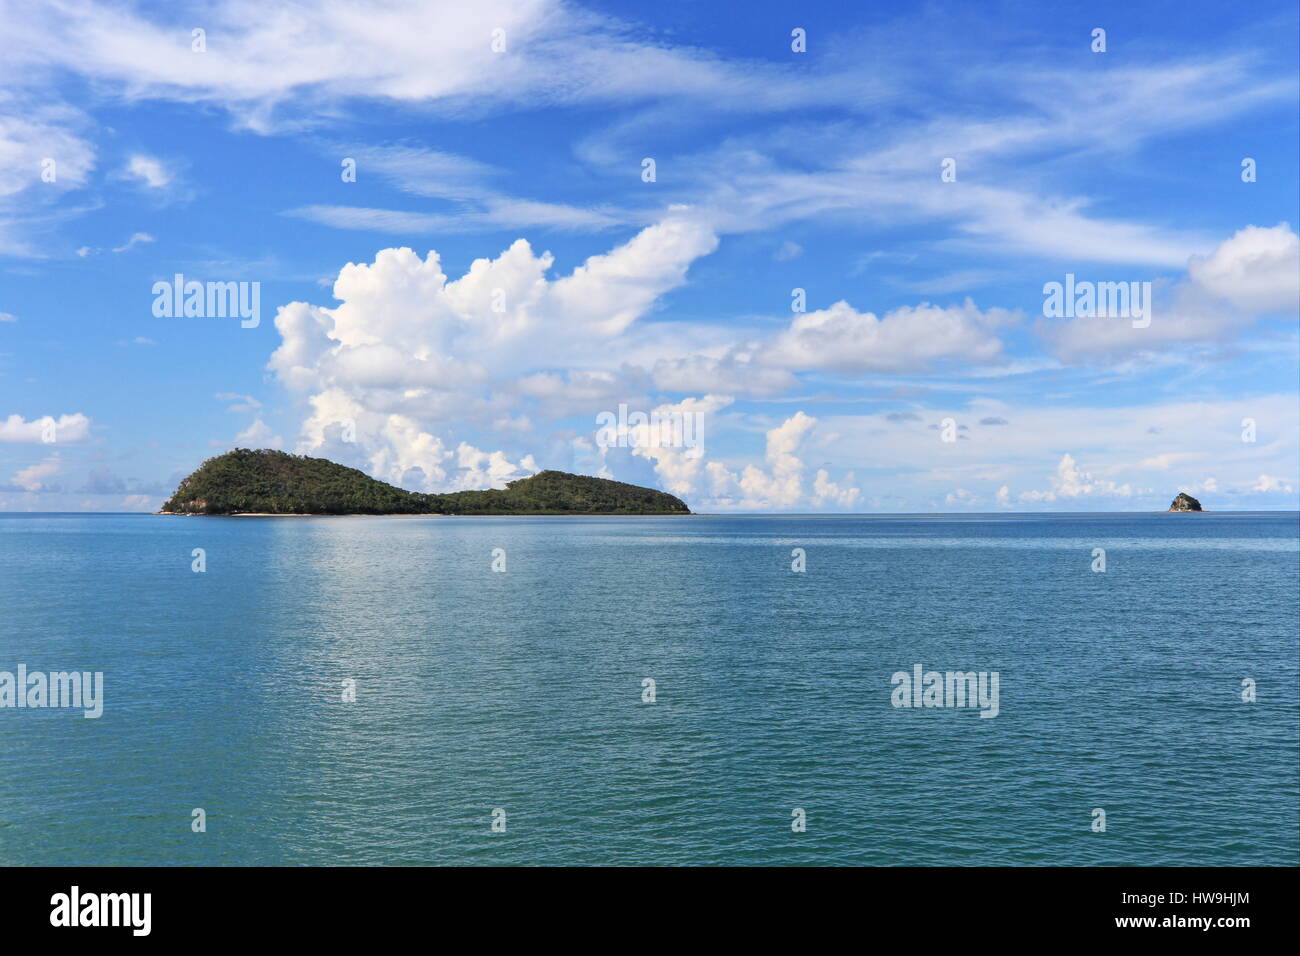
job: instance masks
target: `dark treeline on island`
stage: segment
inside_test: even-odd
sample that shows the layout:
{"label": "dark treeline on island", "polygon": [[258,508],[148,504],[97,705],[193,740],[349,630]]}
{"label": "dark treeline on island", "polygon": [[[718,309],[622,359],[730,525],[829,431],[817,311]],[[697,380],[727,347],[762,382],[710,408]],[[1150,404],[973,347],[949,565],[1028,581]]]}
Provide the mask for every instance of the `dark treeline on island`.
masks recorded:
{"label": "dark treeline on island", "polygon": [[681,499],[660,491],[600,478],[547,470],[509,483],[506,489],[430,494],[410,492],[375,479],[361,471],[326,460],[270,450],[238,449],[210,459],[180,483],[174,495],[162,507],[163,514],[362,514],[366,515],[439,514],[452,515],[517,514],[691,514]]}

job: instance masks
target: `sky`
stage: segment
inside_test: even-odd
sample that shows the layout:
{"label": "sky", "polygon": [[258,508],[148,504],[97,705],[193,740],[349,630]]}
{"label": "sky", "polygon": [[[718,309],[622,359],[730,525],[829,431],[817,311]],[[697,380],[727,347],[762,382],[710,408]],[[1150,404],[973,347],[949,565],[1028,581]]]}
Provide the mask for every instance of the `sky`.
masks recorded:
{"label": "sky", "polygon": [[[1156,511],[1186,490],[1211,510],[1295,510],[1300,502],[1300,56],[1295,2],[949,3],[574,3],[544,0],[155,3],[0,0],[0,511],[154,511],[201,461],[239,446],[331,458],[413,491],[496,487],[546,468],[610,477],[674,492],[699,512]],[[689,434],[637,425],[636,413],[689,424]]]}

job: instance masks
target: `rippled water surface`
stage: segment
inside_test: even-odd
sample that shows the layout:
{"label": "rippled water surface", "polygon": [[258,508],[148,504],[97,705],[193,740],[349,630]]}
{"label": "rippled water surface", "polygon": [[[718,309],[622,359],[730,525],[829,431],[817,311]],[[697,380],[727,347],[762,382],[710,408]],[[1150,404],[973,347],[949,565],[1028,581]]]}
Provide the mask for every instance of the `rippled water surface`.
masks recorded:
{"label": "rippled water surface", "polygon": [[[0,709],[0,864],[1199,864],[1298,863],[1299,601],[1296,514],[1047,516],[554,518],[189,518],[152,516],[0,515],[0,671],[102,670],[106,706],[97,721],[70,710]],[[926,669],[999,672],[1001,713],[989,720],[973,709],[892,707],[890,675],[918,664]],[[191,833],[191,810],[206,810],[207,833]],[[807,572],[791,572],[792,548],[806,549]],[[791,809],[806,810],[807,832],[791,832]],[[1243,678],[1257,681],[1258,702],[1241,701]],[[1091,832],[1093,808],[1106,809],[1107,832]],[[491,832],[493,808],[506,810],[506,833]],[[505,548],[507,572],[491,571],[493,548]],[[656,680],[657,702],[642,703],[644,677]],[[191,571],[193,548],[206,550],[206,572]],[[1096,547],[1106,549],[1106,573],[1090,570]],[[356,680],[357,702],[341,701],[343,680]]]}

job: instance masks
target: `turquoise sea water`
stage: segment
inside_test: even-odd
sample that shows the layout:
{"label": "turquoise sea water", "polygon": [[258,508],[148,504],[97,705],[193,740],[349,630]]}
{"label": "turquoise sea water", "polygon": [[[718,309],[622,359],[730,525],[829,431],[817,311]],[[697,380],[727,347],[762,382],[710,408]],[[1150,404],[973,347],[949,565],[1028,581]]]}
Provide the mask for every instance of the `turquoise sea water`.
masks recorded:
{"label": "turquoise sea water", "polygon": [[[0,671],[103,671],[105,704],[99,720],[72,710],[0,709],[0,864],[1296,864],[1300,853],[1300,635],[1298,515],[1274,514],[867,517],[502,518],[188,518],[139,515],[0,515]],[[999,672],[999,716],[958,708],[907,709],[891,706],[892,673],[923,669]],[[206,810],[207,833],[191,832],[191,810]],[[1257,702],[1241,701],[1243,678],[1257,681]],[[806,572],[790,571],[794,547],[806,550]],[[1106,833],[1092,832],[1093,808],[1106,810]],[[192,572],[192,549],[205,549],[206,572]],[[641,702],[645,677],[656,680],[656,702]],[[342,701],[342,680],[356,680],[356,703]],[[493,548],[505,549],[506,572],[492,572]],[[1106,549],[1106,573],[1091,571],[1096,547]],[[806,833],[791,830],[793,809],[806,811]],[[492,832],[493,809],[505,809],[506,832]]]}

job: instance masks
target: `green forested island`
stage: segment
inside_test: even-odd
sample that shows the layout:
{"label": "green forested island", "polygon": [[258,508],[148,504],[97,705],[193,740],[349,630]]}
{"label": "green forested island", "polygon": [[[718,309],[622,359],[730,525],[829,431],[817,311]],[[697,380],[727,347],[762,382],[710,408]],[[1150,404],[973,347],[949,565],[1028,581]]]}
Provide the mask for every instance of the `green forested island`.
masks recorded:
{"label": "green forested island", "polygon": [[496,514],[691,514],[686,504],[668,493],[611,480],[547,470],[509,483],[506,489],[433,494],[410,492],[375,479],[361,471],[326,460],[270,450],[237,449],[208,460],[181,482],[173,496],[163,505],[161,513],[213,515],[248,514],[475,515]]}

